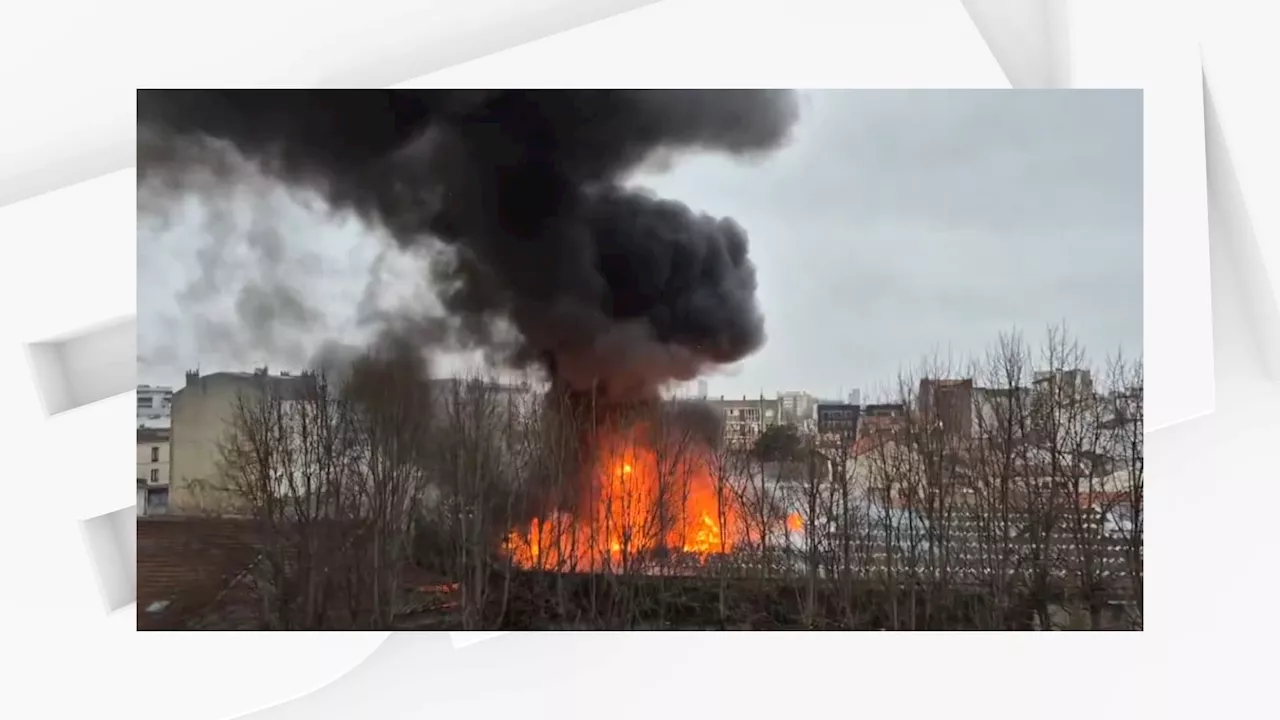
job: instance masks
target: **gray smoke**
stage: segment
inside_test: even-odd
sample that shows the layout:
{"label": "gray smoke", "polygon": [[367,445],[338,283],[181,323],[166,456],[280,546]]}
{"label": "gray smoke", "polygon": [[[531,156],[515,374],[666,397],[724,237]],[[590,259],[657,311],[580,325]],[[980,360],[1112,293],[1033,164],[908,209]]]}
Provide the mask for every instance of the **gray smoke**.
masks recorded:
{"label": "gray smoke", "polygon": [[[160,295],[167,303],[148,308],[157,321],[145,328],[139,342],[147,349],[147,365],[174,370],[184,353],[178,349],[184,340],[193,340],[196,357],[246,367],[270,361],[297,368],[306,364],[317,339],[334,331],[321,303],[325,298],[324,269],[320,255],[296,234],[297,220],[286,212],[285,195],[278,181],[265,182],[243,173],[237,185],[217,185],[194,194],[201,201],[160,204],[152,193],[138,193],[141,203],[138,240],[140,272],[152,283],[168,285],[173,294]],[[195,238],[194,246],[177,248],[164,246],[175,239],[169,229],[172,222],[199,229],[183,239]],[[140,302],[157,303],[157,287],[139,287]],[[192,261],[199,270],[194,274],[181,266]]]}
{"label": "gray smoke", "polygon": [[[744,230],[730,219],[710,217],[676,202],[624,187],[627,177],[644,163],[665,162],[683,150],[714,150],[741,156],[759,156],[784,144],[797,116],[796,98],[788,91],[139,91],[139,208],[166,192],[191,192],[233,178],[236,163],[227,159],[227,145],[267,174],[318,193],[334,211],[353,211],[372,224],[386,228],[399,245],[411,249],[438,240],[454,251],[433,265],[433,285],[448,314],[443,317],[378,319],[397,333],[487,349],[513,365],[541,364],[555,380],[573,389],[600,388],[615,397],[647,394],[666,380],[691,378],[708,365],[737,362],[764,343],[764,323],[756,301],[756,278]],[[307,321],[306,306],[293,297],[254,293],[241,298],[243,313],[275,324]]]}

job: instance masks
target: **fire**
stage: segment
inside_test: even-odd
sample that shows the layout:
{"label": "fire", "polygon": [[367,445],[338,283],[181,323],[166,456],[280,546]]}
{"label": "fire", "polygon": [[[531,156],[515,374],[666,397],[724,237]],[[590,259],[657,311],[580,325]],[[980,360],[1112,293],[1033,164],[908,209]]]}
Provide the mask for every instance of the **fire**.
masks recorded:
{"label": "fire", "polygon": [[804,530],[804,521],[799,513],[790,513],[786,520],[786,525],[789,531],[800,532]]}
{"label": "fire", "polygon": [[632,568],[658,551],[679,552],[704,561],[711,555],[730,551],[735,543],[738,512],[728,492],[719,493],[703,455],[690,446],[662,453],[647,442],[646,426],[639,425],[602,439],[593,467],[591,507],[579,517],[558,511],[532,521],[527,528],[514,530],[506,537],[506,548],[516,566],[570,571]]}

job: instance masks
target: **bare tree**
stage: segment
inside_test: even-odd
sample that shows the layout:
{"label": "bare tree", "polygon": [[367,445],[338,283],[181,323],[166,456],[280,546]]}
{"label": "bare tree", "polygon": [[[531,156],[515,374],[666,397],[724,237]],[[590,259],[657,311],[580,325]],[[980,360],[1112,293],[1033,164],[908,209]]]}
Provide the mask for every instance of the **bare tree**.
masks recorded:
{"label": "bare tree", "polygon": [[430,386],[420,359],[412,347],[377,348],[356,361],[343,388],[352,432],[352,469],[357,480],[355,502],[368,548],[369,577],[363,583],[372,627],[390,627],[398,603],[403,569],[409,557],[414,510],[420,506],[429,482],[427,450],[432,422]]}
{"label": "bare tree", "polygon": [[505,612],[505,601],[500,601],[495,609],[490,605],[491,573],[503,563],[499,554],[504,536],[510,531],[514,496],[518,488],[517,473],[525,464],[518,454],[523,446],[519,435],[520,418],[503,388],[485,377],[469,377],[445,382],[434,404],[438,419],[435,425],[432,466],[441,490],[433,517],[446,528],[447,551],[446,572],[462,584],[461,610],[464,629],[487,627]]}
{"label": "bare tree", "polygon": [[1135,598],[1140,628],[1142,575],[1142,383],[1140,363],[1111,362],[1102,392],[1094,391],[1085,353],[1061,328],[1053,328],[1035,355],[1016,333],[1004,335],[965,374],[934,356],[899,378],[887,398],[900,409],[867,425],[865,432],[803,433],[775,427],[744,443],[717,428],[698,429],[673,405],[606,407],[529,386],[516,390],[481,377],[428,382],[416,357],[397,348],[381,348],[355,362],[339,381],[313,373],[243,395],[222,454],[224,476],[264,540],[254,575],[266,626],[284,628],[395,627],[406,598],[405,572],[411,562],[457,588],[457,606],[446,626],[463,628],[536,627],[638,628],[690,623],[736,627],[1015,628],[1032,616],[1041,628],[1054,626],[1060,605],[1079,603],[1093,628],[1101,627],[1115,597]]}
{"label": "bare tree", "polygon": [[[789,544],[790,532],[794,530],[799,532],[803,541],[802,555],[804,563],[804,593],[803,606],[806,625],[813,627],[818,621],[818,588],[822,546],[827,537],[830,524],[825,499],[828,490],[829,466],[816,438],[810,434],[802,440],[800,452],[803,466],[800,482],[793,486],[799,496],[789,506],[785,529]],[[793,517],[800,521],[793,523]]]}
{"label": "bare tree", "polygon": [[1116,544],[1107,530],[1105,518],[1112,516],[1117,498],[1111,477],[1115,467],[1104,446],[1105,399],[1096,395],[1091,388],[1078,388],[1062,409],[1071,414],[1065,425],[1064,445],[1070,462],[1061,464],[1065,501],[1063,542],[1067,547],[1067,587],[1088,613],[1090,628],[1102,627],[1104,610],[1114,591],[1113,560],[1117,559]]}
{"label": "bare tree", "polygon": [[338,380],[320,372],[288,377],[255,376],[254,385],[239,396],[226,440],[220,445],[222,475],[259,530],[263,558],[256,583],[268,627],[319,629],[337,627],[390,628],[399,605],[403,569],[408,560],[414,508],[421,500],[428,481],[425,452],[430,413],[425,375],[419,358],[408,348],[380,348],[360,358]]}
{"label": "bare tree", "polygon": [[790,464],[781,456],[766,450],[769,435],[766,430],[743,447],[744,458],[741,474],[733,487],[735,501],[741,510],[741,525],[744,531],[744,551],[752,554],[761,588],[771,573],[771,567],[774,563],[771,535],[777,535],[779,520],[785,516],[784,499],[781,492],[790,470]]}
{"label": "bare tree", "polygon": [[988,629],[1006,629],[1011,621],[1014,573],[1020,559],[1016,538],[1021,531],[1020,480],[1029,463],[1030,409],[1030,354],[1018,332],[1000,336],[973,374],[983,381],[984,391],[975,395],[975,432],[970,454],[973,528],[975,536],[971,565],[975,579],[987,592],[989,600],[981,617]]}
{"label": "bare tree", "polygon": [[922,367],[919,388],[914,398],[904,395],[903,400],[911,409],[906,426],[906,439],[913,452],[912,506],[911,523],[918,516],[922,522],[924,539],[924,622],[927,628],[934,626],[936,613],[950,609],[955,547],[953,543],[957,522],[957,505],[968,484],[966,462],[972,436],[972,397],[975,392],[972,378],[957,378],[954,363],[934,356]]}
{"label": "bare tree", "polygon": [[1143,593],[1143,557],[1144,493],[1143,457],[1143,367],[1141,362],[1128,362],[1118,356],[1110,362],[1108,371],[1110,392],[1107,397],[1108,404],[1105,426],[1107,447],[1113,463],[1113,486],[1108,489],[1116,493],[1109,518],[1104,518],[1121,543],[1124,556],[1124,571],[1127,581],[1127,589],[1136,606],[1135,624],[1140,629],[1142,625]]}
{"label": "bare tree", "polygon": [[1038,375],[1032,378],[1030,393],[1030,432],[1026,467],[1019,475],[1019,501],[1022,520],[1019,536],[1021,577],[1025,583],[1036,621],[1041,628],[1052,627],[1051,607],[1062,592],[1071,547],[1065,540],[1063,523],[1071,501],[1070,490],[1080,469],[1072,450],[1072,437],[1081,418],[1078,385],[1072,372],[1081,368],[1083,352],[1060,327],[1050,327],[1040,351]]}
{"label": "bare tree", "polygon": [[361,572],[359,510],[355,502],[354,457],[349,414],[343,400],[325,376],[310,374],[287,380],[261,376],[260,386],[239,394],[227,439],[220,446],[222,474],[259,529],[262,562],[256,577],[266,627],[288,629],[318,629],[355,621],[356,610],[344,620],[334,616],[341,589],[339,579],[352,572]]}
{"label": "bare tree", "polygon": [[[911,451],[906,443],[907,433],[905,416],[901,425],[877,437],[863,464],[867,475],[866,511],[871,561],[875,570],[870,574],[884,589],[886,622],[891,629],[903,629],[900,600],[902,586],[915,583],[919,560],[917,522],[911,516],[915,497]],[[907,627],[914,628],[915,614],[912,609]],[[914,592],[909,597],[914,602]]]}
{"label": "bare tree", "polygon": [[715,498],[716,520],[721,530],[718,545],[717,569],[718,583],[717,592],[719,621],[722,626],[729,620],[729,610],[727,602],[727,589],[730,576],[735,569],[730,556],[731,543],[748,536],[747,530],[743,525],[745,518],[738,500],[740,495],[737,491],[743,484],[741,479],[745,476],[748,456],[725,435],[723,424],[715,432],[708,435],[705,450],[706,469],[710,477]]}

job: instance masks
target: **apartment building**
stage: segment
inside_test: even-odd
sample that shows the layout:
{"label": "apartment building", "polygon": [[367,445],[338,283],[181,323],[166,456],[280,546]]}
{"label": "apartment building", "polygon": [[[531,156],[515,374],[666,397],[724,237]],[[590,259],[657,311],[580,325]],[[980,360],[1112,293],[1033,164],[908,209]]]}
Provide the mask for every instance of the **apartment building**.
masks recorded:
{"label": "apartment building", "polygon": [[167,428],[170,422],[173,391],[172,387],[162,386],[138,385],[136,389],[137,405],[137,427],[162,428]]}
{"label": "apartment building", "polygon": [[825,438],[833,437],[856,438],[859,418],[861,409],[858,405],[846,403],[817,403],[816,408],[816,422],[818,434]]}
{"label": "apartment building", "polygon": [[812,431],[815,419],[815,410],[818,400],[812,395],[803,391],[780,391],[775,395],[781,423],[792,425],[803,431]]}
{"label": "apartment building", "polygon": [[267,392],[286,399],[297,397],[313,377],[307,375],[271,374],[264,368],[250,372],[220,372],[204,375],[198,372],[187,372],[185,386],[173,393],[171,414],[169,504],[171,512],[183,514],[235,513],[239,500],[222,476],[220,448],[230,434],[240,401],[249,402]]}
{"label": "apartment building", "polygon": [[155,514],[167,511],[170,477],[170,431],[167,429],[142,427],[137,430],[137,482],[139,514]]}
{"label": "apartment building", "polygon": [[723,420],[725,437],[730,443],[741,444],[752,442],[768,428],[781,423],[778,400],[768,400],[763,397],[752,399],[747,398],[727,400],[722,397],[718,400],[713,400],[708,403],[720,412]]}
{"label": "apartment building", "polygon": [[925,378],[920,381],[917,396],[917,410],[921,418],[926,422],[932,423],[946,435],[956,437],[967,437],[972,436],[974,404],[974,383],[972,379],[933,379]]}
{"label": "apartment building", "polygon": [[859,423],[860,427],[859,432],[860,436],[868,435],[872,436],[888,434],[902,427],[906,419],[906,409],[904,405],[899,403],[881,403],[862,406],[860,410]]}

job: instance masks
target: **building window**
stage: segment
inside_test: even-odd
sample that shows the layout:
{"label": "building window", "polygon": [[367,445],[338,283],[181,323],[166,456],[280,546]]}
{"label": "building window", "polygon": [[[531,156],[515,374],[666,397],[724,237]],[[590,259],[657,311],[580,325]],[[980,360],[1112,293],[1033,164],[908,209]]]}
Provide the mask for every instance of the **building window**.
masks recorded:
{"label": "building window", "polygon": [[150,470],[150,483],[155,484],[159,483],[159,470],[154,468]]}
{"label": "building window", "polygon": [[148,408],[152,407],[152,399],[149,397],[137,397],[137,408]]}
{"label": "building window", "polygon": [[151,462],[159,462],[159,456],[160,448],[155,446],[150,448],[151,452]]}

